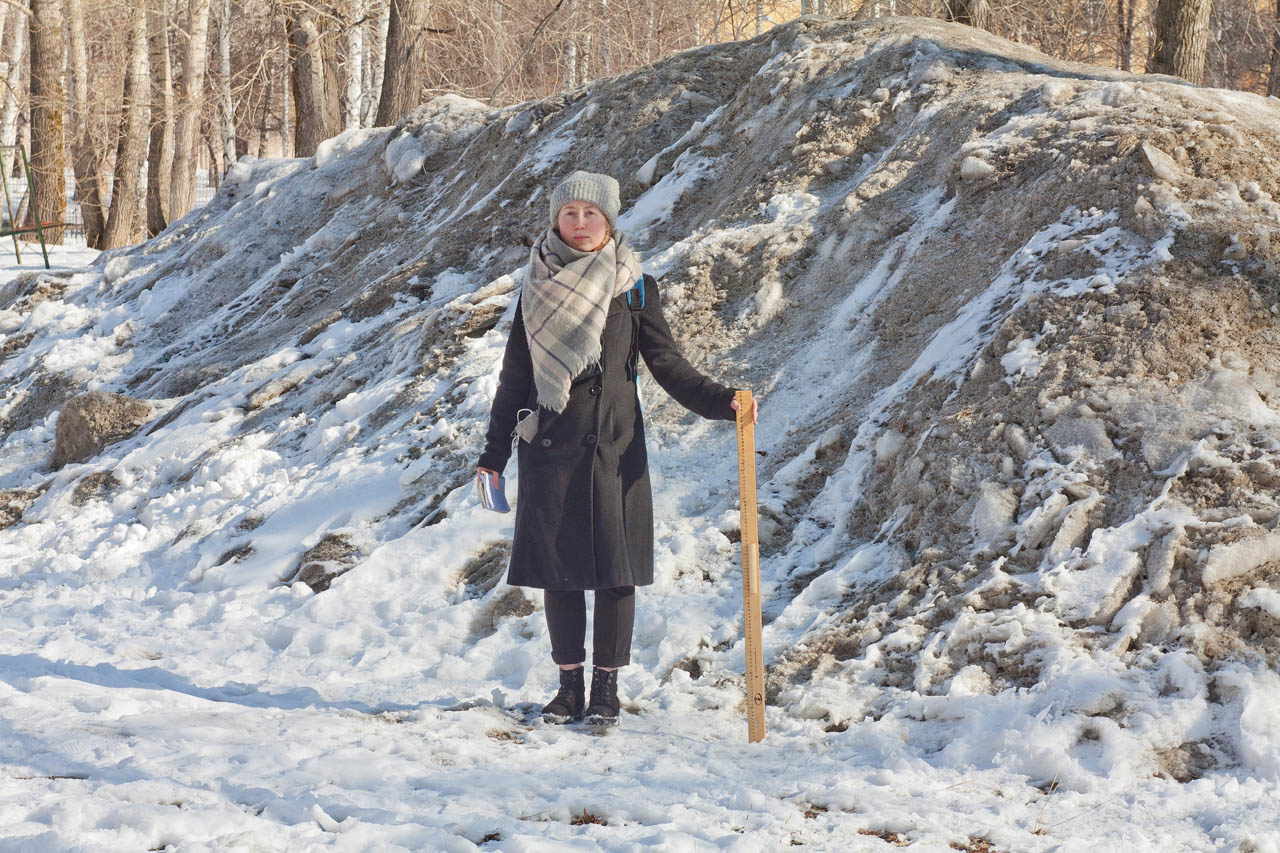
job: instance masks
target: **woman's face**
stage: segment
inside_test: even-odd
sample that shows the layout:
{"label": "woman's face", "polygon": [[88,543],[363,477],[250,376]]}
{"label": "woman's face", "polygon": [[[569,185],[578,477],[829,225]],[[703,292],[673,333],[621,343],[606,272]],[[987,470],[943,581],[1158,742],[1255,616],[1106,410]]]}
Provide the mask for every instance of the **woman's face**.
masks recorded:
{"label": "woman's face", "polygon": [[579,251],[594,251],[602,248],[609,234],[608,222],[603,212],[596,205],[583,201],[571,201],[562,206],[557,216],[557,229],[562,240]]}

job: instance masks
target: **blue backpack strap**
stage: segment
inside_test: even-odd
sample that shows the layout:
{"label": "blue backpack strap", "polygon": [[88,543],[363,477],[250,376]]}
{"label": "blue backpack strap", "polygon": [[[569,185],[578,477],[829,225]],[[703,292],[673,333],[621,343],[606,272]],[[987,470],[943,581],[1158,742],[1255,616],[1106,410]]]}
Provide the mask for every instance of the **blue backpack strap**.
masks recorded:
{"label": "blue backpack strap", "polygon": [[633,310],[643,310],[645,303],[645,293],[644,278],[643,274],[627,292],[627,305]]}

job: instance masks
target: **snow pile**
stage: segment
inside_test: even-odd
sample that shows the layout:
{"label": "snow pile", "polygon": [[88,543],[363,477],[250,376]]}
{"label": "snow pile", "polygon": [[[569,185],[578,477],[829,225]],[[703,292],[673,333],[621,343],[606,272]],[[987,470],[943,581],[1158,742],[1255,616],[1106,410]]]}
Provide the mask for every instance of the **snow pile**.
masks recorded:
{"label": "snow pile", "polygon": [[[685,849],[919,841],[959,849],[1061,849],[1065,839],[1113,837],[1132,847],[1276,850],[1280,737],[1269,718],[1280,696],[1280,512],[1274,233],[1280,230],[1280,106],[1260,98],[1056,62],[979,32],[914,18],[855,23],[805,19],[752,41],[705,48],[547,100],[496,110],[457,97],[433,100],[395,128],[339,135],[310,160],[242,162],[211,204],[138,249],[104,255],[91,269],[16,276],[0,287],[0,617],[5,833],[31,845],[523,849],[539,843]],[[527,721],[555,679],[537,596],[501,582],[511,521],[476,507],[470,485],[526,248],[546,220],[547,188],[574,167],[610,172],[622,179],[626,229],[661,282],[668,315],[694,361],[764,399],[758,442],[770,735],[763,745],[744,746],[734,443],[727,426],[696,421],[646,383],[655,486],[658,584],[642,596],[623,730],[600,741]],[[89,389],[145,398],[156,416],[90,461],[49,469],[59,409]]]}

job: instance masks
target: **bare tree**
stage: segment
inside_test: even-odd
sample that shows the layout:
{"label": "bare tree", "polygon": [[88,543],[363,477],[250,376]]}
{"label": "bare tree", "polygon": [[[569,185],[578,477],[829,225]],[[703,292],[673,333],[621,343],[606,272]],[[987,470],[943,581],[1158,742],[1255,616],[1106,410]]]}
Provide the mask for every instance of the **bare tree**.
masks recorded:
{"label": "bare tree", "polygon": [[221,117],[221,131],[222,155],[225,170],[229,170],[237,159],[236,140],[236,121],[232,89],[231,46],[231,0],[218,0],[218,11],[219,102]]}
{"label": "bare tree", "polygon": [[1132,60],[1134,47],[1135,25],[1135,11],[1138,0],[1117,0],[1116,13],[1117,37],[1117,66],[1120,70],[1129,71],[1133,70]]}
{"label": "bare tree", "polygon": [[169,215],[170,221],[180,218],[193,208],[198,148],[201,137],[201,116],[203,101],[211,5],[210,0],[188,0],[187,43],[183,54],[182,97],[176,123]]}
{"label": "bare tree", "polygon": [[1153,55],[1147,66],[1147,72],[1173,74],[1194,83],[1202,83],[1208,42],[1208,28],[1211,0],[1159,0],[1155,17],[1155,42]]}
{"label": "bare tree", "polygon": [[110,249],[128,244],[132,239],[138,206],[139,177],[145,164],[148,136],[147,129],[150,94],[147,15],[146,0],[134,0],[129,9],[129,25],[130,39],[128,67],[124,82],[122,112],[117,147],[110,211],[106,220],[102,247]]}
{"label": "bare tree", "polygon": [[149,61],[151,80],[151,121],[149,141],[146,203],[148,234],[153,236],[164,230],[170,220],[170,191],[174,153],[173,83],[168,31],[168,13],[166,0],[153,1],[148,4],[146,13]]}
{"label": "bare tree", "polygon": [[429,0],[389,0],[390,12],[381,92],[375,126],[393,125],[406,113],[421,102],[427,76],[427,63],[426,46],[429,29],[427,25],[431,5]]}
{"label": "bare tree", "polygon": [[377,20],[372,39],[368,40],[369,54],[365,65],[366,81],[365,90],[367,94],[364,115],[362,122],[364,126],[375,126],[378,113],[386,60],[387,39],[390,16],[390,0],[372,0],[376,3],[378,11]]}
{"label": "bare tree", "polygon": [[363,115],[364,69],[365,0],[354,0],[352,8],[352,21],[348,26],[346,49],[346,73],[344,127],[349,130],[360,127]]}
{"label": "bare tree", "polygon": [[6,55],[7,67],[4,78],[5,94],[3,101],[3,108],[0,112],[0,145],[9,146],[15,145],[17,140],[17,121],[19,113],[19,95],[26,41],[27,25],[20,18],[17,23],[9,28],[9,41]]}
{"label": "bare tree", "polygon": [[91,125],[89,102],[89,69],[83,5],[80,0],[64,0],[68,28],[70,55],[68,65],[71,97],[73,170],[76,185],[75,196],[81,211],[86,242],[89,248],[100,249],[105,225],[102,203],[103,197],[101,162],[95,147],[94,129]]}
{"label": "bare tree", "polygon": [[342,126],[333,35],[325,30],[330,22],[315,5],[298,3],[290,6],[286,18],[292,69],[291,79],[295,120],[295,155],[304,157],[313,156],[320,142],[338,133]]}
{"label": "bare tree", "polygon": [[1280,0],[1276,0],[1275,20],[1273,25],[1274,29],[1269,59],[1269,73],[1266,91],[1266,95],[1280,97]]}
{"label": "bare tree", "polygon": [[991,9],[989,0],[944,0],[944,6],[947,20],[981,29],[990,29],[991,21]]}
{"label": "bare tree", "polygon": [[30,38],[31,86],[31,164],[35,186],[28,191],[32,202],[27,209],[27,224],[56,223],[44,232],[45,241],[62,243],[64,229],[62,224],[65,214],[65,152],[63,142],[63,124],[65,97],[63,86],[63,68],[65,60],[62,10],[59,0],[31,0]]}

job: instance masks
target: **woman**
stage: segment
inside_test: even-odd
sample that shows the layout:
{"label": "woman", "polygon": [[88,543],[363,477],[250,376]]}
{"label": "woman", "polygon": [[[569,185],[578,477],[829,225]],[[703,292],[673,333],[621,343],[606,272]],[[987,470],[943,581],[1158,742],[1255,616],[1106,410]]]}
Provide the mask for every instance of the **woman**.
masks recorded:
{"label": "woman", "polygon": [[[640,260],[615,226],[620,207],[618,182],[610,176],[576,171],[555,188],[550,199],[550,227],[535,244],[507,345],[476,477],[489,477],[494,487],[519,437],[519,494],[508,582],[542,590],[554,661],[560,666],[560,689],[543,710],[543,719],[557,725],[585,717],[589,725],[608,726],[618,723],[617,668],[629,664],[636,588],[653,582],[653,521],[642,418],[635,381],[640,356],[663,388],[682,405],[706,418],[733,420],[739,407],[732,390],[701,375],[681,356],[662,311],[655,281],[642,273]],[[594,590],[593,667],[589,705],[584,708],[585,590]]]}

